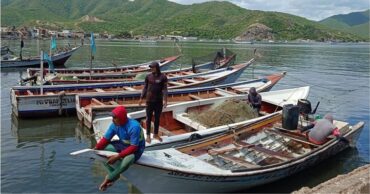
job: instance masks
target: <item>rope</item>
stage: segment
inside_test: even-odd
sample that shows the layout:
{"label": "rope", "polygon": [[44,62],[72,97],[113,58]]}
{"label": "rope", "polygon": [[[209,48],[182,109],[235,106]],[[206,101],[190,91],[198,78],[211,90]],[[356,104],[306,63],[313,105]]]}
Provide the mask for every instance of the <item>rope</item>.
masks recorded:
{"label": "rope", "polygon": [[[360,89],[336,89],[334,90],[338,92],[342,92],[342,93],[335,95],[334,94],[330,97],[325,98],[325,97],[320,96],[319,99],[327,101],[329,105],[332,100],[337,98],[338,97],[342,97],[351,93],[352,92],[359,90]],[[308,85],[311,85],[318,88],[318,89],[327,90],[333,90],[333,88],[325,87],[320,85],[309,83],[297,77],[293,76],[289,74],[286,76],[289,76],[294,79],[298,81],[302,82]],[[337,104],[333,105],[333,108],[328,107],[328,108],[330,111],[329,112],[333,113],[339,111],[337,110],[341,110],[339,108],[343,107],[344,104],[348,104],[347,103],[343,103],[339,105]]]}
{"label": "rope", "polygon": [[[306,84],[310,85],[324,89],[332,90],[334,88],[330,88],[322,86],[315,84],[310,83],[305,81],[301,79],[296,77],[289,74],[285,75],[293,78]],[[352,92],[358,90],[356,89],[352,89],[348,90],[342,89],[335,89],[338,91]]]}

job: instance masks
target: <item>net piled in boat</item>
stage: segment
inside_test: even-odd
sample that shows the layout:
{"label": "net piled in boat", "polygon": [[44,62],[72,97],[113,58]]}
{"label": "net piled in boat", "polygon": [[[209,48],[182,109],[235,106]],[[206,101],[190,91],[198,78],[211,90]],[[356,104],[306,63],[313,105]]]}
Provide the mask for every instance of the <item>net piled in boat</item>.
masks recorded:
{"label": "net piled in boat", "polygon": [[258,117],[257,113],[250,105],[243,101],[228,100],[218,105],[214,106],[209,109],[205,111],[199,112],[200,111],[195,111],[188,113],[190,118],[209,128],[218,126],[230,124],[247,120]]}

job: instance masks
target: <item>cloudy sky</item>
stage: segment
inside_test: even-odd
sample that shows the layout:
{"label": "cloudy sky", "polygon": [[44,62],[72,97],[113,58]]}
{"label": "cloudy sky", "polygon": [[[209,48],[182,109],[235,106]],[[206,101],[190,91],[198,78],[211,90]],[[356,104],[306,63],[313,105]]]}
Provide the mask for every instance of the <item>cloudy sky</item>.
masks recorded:
{"label": "cloudy sky", "polygon": [[[342,14],[346,14],[352,12],[363,11],[369,9],[370,5],[369,0],[281,0],[283,1],[275,0],[226,0],[241,7],[252,10],[273,11],[282,12],[304,17],[311,20],[318,21],[324,19],[333,15]],[[168,0],[170,1],[182,4],[187,4],[199,3],[212,0]]]}

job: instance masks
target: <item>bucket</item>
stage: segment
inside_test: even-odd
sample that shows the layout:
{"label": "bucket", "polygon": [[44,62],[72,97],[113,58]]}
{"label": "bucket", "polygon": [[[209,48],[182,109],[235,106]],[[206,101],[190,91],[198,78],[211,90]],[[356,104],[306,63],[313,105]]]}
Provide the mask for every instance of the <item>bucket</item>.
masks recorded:
{"label": "bucket", "polygon": [[294,105],[290,104],[288,104],[283,106],[282,126],[284,129],[293,130],[297,129],[298,125],[299,113],[299,106]]}

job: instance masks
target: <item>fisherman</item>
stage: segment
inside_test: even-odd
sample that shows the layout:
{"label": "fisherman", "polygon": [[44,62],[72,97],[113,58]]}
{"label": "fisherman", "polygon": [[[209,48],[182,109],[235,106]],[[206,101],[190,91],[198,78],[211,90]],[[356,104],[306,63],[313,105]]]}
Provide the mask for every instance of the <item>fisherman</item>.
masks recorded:
{"label": "fisherman", "polygon": [[[121,173],[128,169],[130,165],[131,165],[140,158],[145,148],[145,143],[144,136],[139,123],[135,119],[131,119],[127,117],[127,112],[124,106],[118,106],[113,110],[111,114],[113,118],[113,123],[109,127],[104,136],[98,142],[94,149],[99,150],[107,150],[117,152],[117,154],[109,157],[107,163],[104,164],[108,171],[108,173],[104,180],[98,188],[102,191],[106,190],[110,186],[119,178]],[[111,141],[111,140],[116,134],[119,138],[119,140]],[[114,169],[111,165],[115,163],[118,163],[118,167]]]}
{"label": "fisherman", "polygon": [[248,102],[253,108],[254,109],[255,109],[258,114],[261,108],[262,98],[260,94],[258,94],[255,87],[251,87],[248,94]]}
{"label": "fisherman", "polygon": [[[310,127],[314,127],[308,132],[308,138],[310,142],[320,145],[325,143],[327,141],[327,137],[330,135],[333,135],[339,138],[340,138],[340,132],[338,128],[333,124],[333,116],[330,114],[326,114],[323,119],[320,119],[314,122]],[[348,141],[348,140],[341,138],[343,140]]]}
{"label": "fisherman", "polygon": [[146,97],[146,135],[147,133],[146,141],[151,144],[151,124],[153,112],[154,112],[154,138],[162,142],[162,138],[158,135],[159,131],[160,116],[163,108],[167,107],[167,79],[166,75],[162,74],[159,66],[158,62],[154,62],[149,65],[151,73],[146,76],[144,88],[141,95],[139,102],[139,106],[141,106],[143,97]]}

